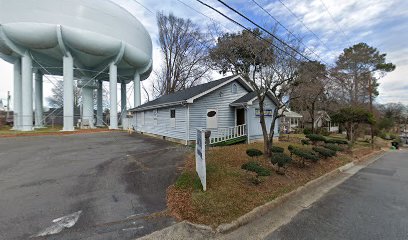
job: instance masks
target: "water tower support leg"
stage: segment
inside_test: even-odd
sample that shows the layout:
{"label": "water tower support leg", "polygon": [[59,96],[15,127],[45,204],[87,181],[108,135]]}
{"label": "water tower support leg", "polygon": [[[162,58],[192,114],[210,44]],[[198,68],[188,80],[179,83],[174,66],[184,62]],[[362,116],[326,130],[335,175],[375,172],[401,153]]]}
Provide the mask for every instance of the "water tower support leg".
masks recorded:
{"label": "water tower support leg", "polygon": [[21,59],[18,59],[14,64],[14,89],[13,100],[14,104],[13,109],[14,107],[13,120],[13,126],[12,130],[20,130],[21,126],[21,118],[22,102],[22,86],[21,65]]}
{"label": "water tower support leg", "polygon": [[33,91],[33,82],[32,61],[31,57],[27,52],[22,58],[22,122],[21,131],[33,131],[33,101],[32,97]]}
{"label": "water tower support leg", "polygon": [[127,98],[126,100],[127,94],[126,83],[122,82],[121,85],[121,123],[123,127],[123,118],[127,117],[126,116],[127,104]]}
{"label": "water tower support leg", "polygon": [[110,125],[109,129],[118,129],[118,120],[117,101],[117,66],[113,63],[111,63],[110,66]]}
{"label": "water tower support leg", "polygon": [[43,74],[39,71],[38,70],[35,74],[35,126],[36,128],[40,128],[44,127],[43,118]]}
{"label": "water tower support leg", "polygon": [[74,131],[74,102],[73,81],[73,77],[74,73],[73,66],[73,60],[72,56],[69,54],[63,58],[63,92],[64,98],[63,102],[64,106],[63,110],[64,112],[63,131]]}
{"label": "water tower support leg", "polygon": [[134,77],[134,106],[137,107],[141,105],[141,97],[140,80],[140,74],[138,73],[136,73]]}
{"label": "water tower support leg", "polygon": [[98,81],[97,94],[97,125],[98,127],[102,127],[103,125],[103,114],[102,97],[103,92],[102,91],[102,81],[100,80]]}
{"label": "water tower support leg", "polygon": [[95,90],[91,87],[83,87],[82,90],[82,102],[83,106],[82,111],[82,123],[88,122],[88,123],[87,127],[92,128],[94,128],[94,119],[93,90]]}

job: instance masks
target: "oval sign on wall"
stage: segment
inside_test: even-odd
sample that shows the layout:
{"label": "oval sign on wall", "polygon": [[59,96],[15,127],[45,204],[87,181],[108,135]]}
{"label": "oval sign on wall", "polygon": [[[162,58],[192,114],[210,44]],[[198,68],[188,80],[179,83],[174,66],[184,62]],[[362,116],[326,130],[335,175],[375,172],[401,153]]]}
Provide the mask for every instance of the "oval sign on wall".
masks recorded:
{"label": "oval sign on wall", "polygon": [[209,111],[207,114],[208,117],[214,117],[216,115],[216,111]]}

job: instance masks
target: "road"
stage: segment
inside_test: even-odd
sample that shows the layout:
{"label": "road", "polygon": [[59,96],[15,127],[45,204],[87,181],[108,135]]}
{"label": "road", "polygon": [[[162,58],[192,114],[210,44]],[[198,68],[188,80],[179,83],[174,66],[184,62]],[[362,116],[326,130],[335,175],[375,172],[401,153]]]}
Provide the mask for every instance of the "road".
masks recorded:
{"label": "road", "polygon": [[302,211],[297,215],[287,224],[279,228],[265,238],[270,240],[283,239],[289,239],[293,240],[300,239],[305,240],[320,239],[341,240],[348,239],[371,240],[379,239],[396,240],[408,239],[408,150],[402,150],[387,153],[381,158],[367,167],[362,169],[356,174],[338,186],[334,188],[323,197],[308,208]]}
{"label": "road", "polygon": [[[21,239],[56,239],[60,240],[77,239],[133,239],[170,225],[175,220],[159,213],[166,209],[166,189],[177,178],[177,168],[183,165],[187,149],[182,146],[140,135],[130,136],[122,132],[109,133],[83,134],[74,135],[4,138],[0,140],[0,239],[14,240]],[[54,231],[59,222],[53,224],[52,220],[78,212],[79,216],[78,221],[64,222],[63,227],[75,223],[71,228],[56,229],[63,230],[59,234],[34,237],[47,232]]]}

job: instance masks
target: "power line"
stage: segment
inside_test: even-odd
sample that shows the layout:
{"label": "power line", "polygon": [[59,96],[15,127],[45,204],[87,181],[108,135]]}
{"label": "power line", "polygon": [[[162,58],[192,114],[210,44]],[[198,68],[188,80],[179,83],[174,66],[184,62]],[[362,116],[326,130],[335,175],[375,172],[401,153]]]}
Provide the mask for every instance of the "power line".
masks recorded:
{"label": "power line", "polygon": [[289,7],[282,2],[282,0],[278,0],[297,20],[299,22],[317,39],[327,48],[325,49],[331,50],[325,42],[314,32],[304,23],[302,19],[295,14]]}
{"label": "power line", "polygon": [[253,2],[266,13],[275,21],[291,35],[299,41],[305,48],[318,57],[321,61],[327,65],[327,63],[315,52],[304,44],[302,40],[286,27],[278,20],[272,15],[271,15],[269,11],[268,11],[257,2],[258,1],[252,0],[252,2]]}
{"label": "power line", "polygon": [[260,39],[265,41],[273,46],[277,49],[295,59],[298,60],[298,59],[291,54],[286,51],[282,49],[278,46],[266,39],[261,36],[259,36],[252,32],[252,30],[246,27],[240,23],[229,17],[215,8],[201,1],[202,0],[197,0],[198,2],[207,7],[211,9],[219,14],[230,21],[237,25],[246,30],[252,34],[256,37]]}
{"label": "power line", "polygon": [[[265,32],[272,36],[272,37],[286,46],[290,49],[298,54],[305,59],[309,61],[311,61],[310,59],[296,49],[291,46],[284,41],[279,38],[272,33],[267,30],[240,12],[227,4],[221,0],[218,0],[218,2],[219,2],[237,14],[253,24],[254,25],[261,29]],[[196,0],[200,2],[202,1],[198,0]]]}
{"label": "power line", "polygon": [[330,17],[331,19],[336,25],[345,38],[348,39],[348,38],[344,31],[338,23],[334,18],[333,16],[326,5],[323,1],[324,0],[320,0],[320,1],[324,7],[326,11]]}

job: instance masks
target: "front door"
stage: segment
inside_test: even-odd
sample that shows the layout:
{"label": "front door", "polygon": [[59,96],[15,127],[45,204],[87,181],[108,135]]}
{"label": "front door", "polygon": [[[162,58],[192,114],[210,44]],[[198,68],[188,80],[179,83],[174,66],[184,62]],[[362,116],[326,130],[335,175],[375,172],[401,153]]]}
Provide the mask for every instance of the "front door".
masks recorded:
{"label": "front door", "polygon": [[237,126],[240,125],[246,124],[245,123],[245,109],[243,108],[239,108],[241,109],[236,109],[236,122]]}

